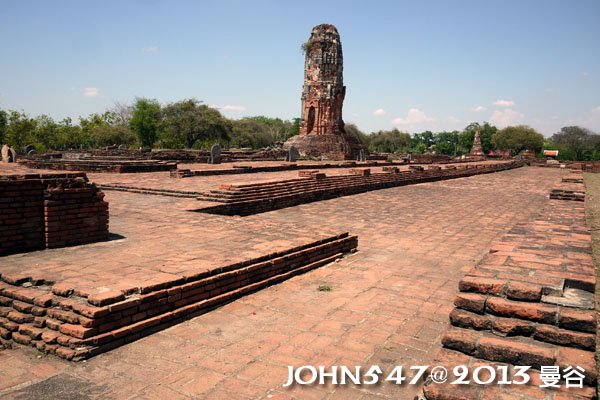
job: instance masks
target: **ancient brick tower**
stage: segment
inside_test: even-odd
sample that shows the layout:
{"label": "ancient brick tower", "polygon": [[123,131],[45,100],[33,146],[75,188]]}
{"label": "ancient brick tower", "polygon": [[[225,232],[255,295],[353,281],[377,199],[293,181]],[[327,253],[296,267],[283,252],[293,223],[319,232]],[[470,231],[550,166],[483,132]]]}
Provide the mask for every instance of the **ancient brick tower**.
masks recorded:
{"label": "ancient brick tower", "polygon": [[479,130],[477,130],[475,134],[474,140],[470,153],[470,157],[485,157],[485,154],[482,147]]}
{"label": "ancient brick tower", "polygon": [[297,148],[301,155],[309,157],[317,157],[334,160],[355,159],[360,150],[361,146],[354,138],[348,138],[345,134],[342,116],[342,108],[346,89],[343,83],[343,58],[340,37],[336,28],[330,24],[322,24],[313,28],[310,38],[303,46],[305,53],[305,69],[303,90],[301,98],[302,104],[300,134],[290,138],[283,147],[288,148],[293,145]]}

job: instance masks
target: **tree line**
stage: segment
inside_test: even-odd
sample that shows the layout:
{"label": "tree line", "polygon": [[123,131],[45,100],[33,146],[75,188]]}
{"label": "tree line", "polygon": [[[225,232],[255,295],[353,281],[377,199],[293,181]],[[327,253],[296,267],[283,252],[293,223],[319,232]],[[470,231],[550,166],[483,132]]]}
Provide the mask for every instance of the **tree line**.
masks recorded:
{"label": "tree line", "polygon": [[261,116],[250,117],[234,120],[224,117],[219,110],[194,99],[188,99],[163,105],[152,99],[139,98],[131,105],[119,103],[103,113],[90,114],[87,118],[80,117],[77,124],[69,117],[58,122],[46,115],[31,117],[22,111],[10,110],[0,110],[0,143],[6,143],[21,152],[27,145],[33,145],[38,152],[86,148],[98,148],[110,146],[125,146],[129,148],[152,147],[179,149],[195,149],[208,148],[215,143],[244,148],[263,148],[286,140],[299,132],[299,118],[289,121]]}
{"label": "tree line", "polygon": [[491,152],[508,152],[514,156],[525,150],[531,150],[540,156],[543,149],[559,150],[559,159],[588,161],[600,159],[600,135],[580,126],[572,126],[564,127],[547,139],[533,128],[525,125],[510,126],[500,129],[486,122],[482,123],[472,122],[461,131],[443,131],[435,133],[431,131],[426,131],[410,135],[395,128],[391,130],[384,130],[367,134],[361,131],[353,124],[348,124],[345,128],[347,133],[359,139],[362,144],[368,147],[371,152],[382,152],[403,154],[408,153],[419,154],[430,152],[452,156],[468,155],[472,147],[476,131],[480,131],[480,138],[485,155]]}
{"label": "tree line", "polygon": [[[194,99],[188,99],[163,105],[154,99],[137,98],[133,104],[116,103],[113,107],[101,114],[93,114],[74,123],[69,117],[57,122],[47,115],[31,117],[24,112],[12,110],[0,110],[0,143],[5,143],[21,151],[28,145],[33,145],[38,152],[79,148],[97,148],[116,145],[130,148],[149,147],[180,149],[194,149],[209,148],[214,142],[233,147],[256,149],[276,145],[299,133],[299,118],[287,120],[262,116],[248,117],[235,120],[224,117],[218,110]],[[345,128],[346,134],[355,137],[372,152],[401,154],[433,152],[453,156],[467,155],[471,150],[476,130],[480,132],[482,147],[486,154],[492,151],[509,151],[513,156],[526,149],[539,153],[544,149],[559,149],[559,158],[567,160],[600,160],[600,135],[579,126],[564,127],[548,139],[531,127],[523,125],[511,126],[500,129],[486,122],[482,124],[475,122],[468,125],[461,131],[422,132],[411,135],[398,129],[384,130],[367,134],[363,132],[354,124],[347,124]]]}

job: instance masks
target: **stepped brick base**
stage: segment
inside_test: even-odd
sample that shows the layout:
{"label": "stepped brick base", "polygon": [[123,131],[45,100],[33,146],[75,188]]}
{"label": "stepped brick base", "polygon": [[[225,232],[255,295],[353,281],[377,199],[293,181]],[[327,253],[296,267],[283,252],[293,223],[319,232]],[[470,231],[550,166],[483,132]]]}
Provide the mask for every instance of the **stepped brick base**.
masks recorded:
{"label": "stepped brick base", "polygon": [[285,142],[284,148],[289,149],[292,145],[298,150],[301,156],[311,158],[320,158],[330,160],[352,160],[356,159],[362,146],[356,141],[341,134],[301,134],[292,137]]}
{"label": "stepped brick base", "polygon": [[138,293],[127,294],[117,291],[109,291],[82,297],[77,295],[78,291],[59,283],[46,282],[41,278],[22,275],[2,275],[0,283],[0,344],[9,345],[15,343],[34,347],[41,351],[54,354],[69,360],[81,360],[112,349],[206,312],[232,300],[334,261],[357,247],[357,237],[345,233],[333,237],[258,258],[210,270],[200,271],[195,275],[168,282],[161,282],[140,288]]}
{"label": "stepped brick base", "polygon": [[198,200],[225,203],[221,205],[210,206],[194,210],[207,213],[227,215],[239,215],[244,216],[307,203],[376,190],[412,184],[423,183],[489,173],[520,167],[524,164],[518,162],[509,162],[496,164],[476,165],[462,165],[442,170],[436,169],[424,171],[422,167],[418,170],[403,172],[392,170],[388,172],[372,174],[368,169],[356,169],[353,175],[327,177],[323,175],[308,173],[308,177],[283,181],[240,185],[222,185],[219,190],[214,190],[201,196]]}
{"label": "stepped brick base", "polygon": [[[559,366],[562,370],[569,366],[585,368],[585,387],[581,389],[566,388],[563,380],[561,390],[540,389],[539,372],[534,371],[532,383],[528,385],[492,388],[494,385],[459,388],[454,385],[427,384],[423,391],[428,400],[462,398],[460,389],[469,390],[468,398],[508,397],[526,399],[560,399],[564,398],[583,399],[595,398],[595,385],[597,378],[595,355],[597,326],[594,296],[596,281],[591,252],[591,235],[586,225],[584,204],[578,202],[553,200],[552,196],[547,205],[535,220],[526,224],[518,224],[492,246],[490,253],[460,281],[458,294],[455,299],[455,308],[450,315],[451,327],[441,341],[445,348],[436,358],[436,363],[454,366],[462,364],[472,366],[500,363],[512,365],[526,365],[538,370],[543,366]],[[574,184],[562,182],[559,191]]]}

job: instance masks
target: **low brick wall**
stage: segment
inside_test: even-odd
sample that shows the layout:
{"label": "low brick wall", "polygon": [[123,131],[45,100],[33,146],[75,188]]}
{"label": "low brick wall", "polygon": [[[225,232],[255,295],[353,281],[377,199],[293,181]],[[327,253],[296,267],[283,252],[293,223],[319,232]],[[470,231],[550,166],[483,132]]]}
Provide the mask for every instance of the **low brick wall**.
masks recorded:
{"label": "low brick wall", "polygon": [[84,296],[78,289],[59,283],[51,284],[40,279],[22,275],[10,276],[4,274],[0,276],[0,345],[16,343],[34,347],[41,351],[54,354],[69,360],[81,360],[112,349],[211,310],[223,304],[245,295],[335,261],[346,253],[357,249],[358,237],[343,233],[332,237],[254,259],[207,270],[203,268],[195,275],[183,277],[173,281],[155,282],[139,287],[139,292],[126,294],[119,291],[108,291]]}
{"label": "low brick wall", "polygon": [[104,194],[98,190],[94,184],[88,182],[86,175],[82,173],[73,174],[33,174],[4,176],[0,177],[0,255],[18,252],[88,243],[108,239],[108,203],[103,200]]}
{"label": "low brick wall", "polygon": [[108,209],[108,203],[103,200],[104,194],[97,189],[95,185],[85,183],[78,187],[60,187],[48,189],[45,194],[44,205],[45,229],[45,244],[47,248],[53,248],[94,242],[107,239],[109,218]]}
{"label": "low brick wall", "polygon": [[9,252],[27,251],[44,248],[44,191],[45,187],[41,180],[17,180],[0,178],[0,255]]}
{"label": "low brick wall", "polygon": [[461,165],[459,169],[453,169],[400,172],[396,171],[373,174],[366,174],[365,170],[360,170],[361,175],[332,176],[327,178],[323,173],[306,173],[307,177],[282,181],[241,185],[222,185],[220,189],[211,191],[198,198],[200,200],[224,203],[197,209],[193,211],[225,215],[237,215],[244,216],[307,203],[376,190],[406,185],[450,179],[495,172],[520,167],[524,164],[518,162],[478,165]]}

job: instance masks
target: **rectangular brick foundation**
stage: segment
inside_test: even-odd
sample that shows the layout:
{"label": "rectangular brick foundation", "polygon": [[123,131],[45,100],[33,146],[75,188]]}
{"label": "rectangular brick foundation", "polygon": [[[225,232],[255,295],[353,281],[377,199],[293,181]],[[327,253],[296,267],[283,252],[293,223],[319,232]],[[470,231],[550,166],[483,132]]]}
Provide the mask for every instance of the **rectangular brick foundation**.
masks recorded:
{"label": "rectangular brick foundation", "polygon": [[137,293],[126,293],[111,291],[103,292],[83,297],[77,296],[77,289],[66,287],[59,282],[52,285],[40,279],[27,276],[0,276],[0,337],[7,343],[16,343],[34,347],[41,351],[54,354],[70,360],[79,360],[96,355],[201,314],[240,297],[334,261],[357,247],[357,237],[344,233],[335,236],[262,257],[208,270],[176,280],[150,284],[139,288]]}
{"label": "rectangular brick foundation", "polygon": [[333,176],[328,177],[307,173],[307,177],[276,182],[259,183],[244,185],[222,185],[220,189],[211,191],[198,198],[200,200],[224,203],[220,205],[210,206],[194,210],[200,212],[225,215],[237,215],[244,216],[293,206],[301,204],[382,189],[406,185],[450,179],[495,172],[519,167],[523,165],[520,161],[494,164],[478,165],[463,165],[461,169],[430,170],[426,171],[388,172],[373,174],[366,174],[366,169],[358,170],[361,175]]}

